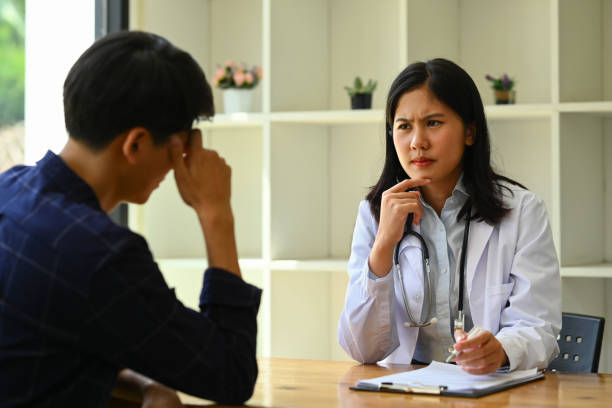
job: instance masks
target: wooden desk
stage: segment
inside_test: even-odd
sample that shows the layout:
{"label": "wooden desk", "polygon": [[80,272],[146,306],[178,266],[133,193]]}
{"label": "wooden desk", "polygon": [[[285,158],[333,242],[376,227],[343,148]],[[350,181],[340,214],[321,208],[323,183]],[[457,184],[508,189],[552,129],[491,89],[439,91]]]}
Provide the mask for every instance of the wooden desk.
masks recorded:
{"label": "wooden desk", "polygon": [[[260,372],[253,397],[246,404],[252,407],[309,407],[362,407],[451,406],[456,408],[473,407],[601,407],[612,408],[612,374],[586,374],[582,375],[547,373],[545,379],[477,399],[364,392],[348,390],[359,380],[417,368],[406,365],[378,366],[366,366],[348,362],[343,362],[266,358],[259,358]],[[210,405],[210,402],[181,394],[182,401],[188,406]]]}

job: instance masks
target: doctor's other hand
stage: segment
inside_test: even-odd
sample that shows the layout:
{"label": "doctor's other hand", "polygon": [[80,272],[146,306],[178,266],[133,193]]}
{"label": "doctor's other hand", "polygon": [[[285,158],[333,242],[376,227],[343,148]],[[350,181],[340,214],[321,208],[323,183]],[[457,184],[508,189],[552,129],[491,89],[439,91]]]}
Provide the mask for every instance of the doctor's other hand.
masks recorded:
{"label": "doctor's other hand", "polygon": [[202,147],[202,136],[200,130],[194,128],[191,132],[184,143],[178,134],[173,135],[170,140],[170,154],[177,187],[184,202],[196,210],[199,216],[214,216],[231,212],[230,200],[231,192],[231,169],[217,152]]}
{"label": "doctor's other hand", "polygon": [[423,216],[423,208],[420,201],[421,193],[418,191],[405,191],[428,184],[430,179],[405,179],[383,192],[381,199],[380,218],[377,234],[370,254],[369,261],[370,270],[376,275],[380,277],[386,276],[391,269],[393,261],[393,251],[395,246],[401,239],[403,235],[405,225],[410,214],[414,216],[413,221],[415,226],[418,226]]}
{"label": "doctor's other hand", "polygon": [[455,330],[455,336],[458,340],[453,349],[461,352],[453,361],[469,374],[477,374],[477,375],[494,373],[501,367],[508,364],[508,358],[501,344],[491,332],[484,330],[471,338],[468,339],[466,334],[461,330]]}

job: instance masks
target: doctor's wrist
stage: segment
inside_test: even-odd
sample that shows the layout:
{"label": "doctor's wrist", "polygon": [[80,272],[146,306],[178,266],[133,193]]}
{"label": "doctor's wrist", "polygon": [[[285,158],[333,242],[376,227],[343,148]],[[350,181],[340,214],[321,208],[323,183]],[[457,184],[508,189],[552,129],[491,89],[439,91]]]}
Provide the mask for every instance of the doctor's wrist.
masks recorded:
{"label": "doctor's wrist", "polygon": [[370,271],[380,278],[384,277],[388,275],[392,268],[393,262],[393,246],[389,247],[379,245],[378,246],[376,240],[369,255],[368,264]]}

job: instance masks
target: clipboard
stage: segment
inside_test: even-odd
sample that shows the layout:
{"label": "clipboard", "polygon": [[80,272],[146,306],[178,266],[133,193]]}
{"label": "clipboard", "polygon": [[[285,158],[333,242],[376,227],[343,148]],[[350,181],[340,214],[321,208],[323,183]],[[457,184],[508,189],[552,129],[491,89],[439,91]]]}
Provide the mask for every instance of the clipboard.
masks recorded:
{"label": "clipboard", "polygon": [[[484,386],[476,381],[474,387],[458,386],[454,383],[451,387],[444,385],[433,385],[427,381],[420,382],[414,379],[419,377],[418,372],[427,368],[403,373],[399,373],[391,376],[379,377],[382,381],[378,381],[378,379],[362,380],[349,389],[357,391],[431,395],[476,398],[499,392],[521,385],[544,379],[543,372],[535,370],[527,370],[511,373],[495,374],[494,384],[488,386]],[[448,375],[454,375],[457,371],[457,367],[437,362],[433,362],[428,368],[434,366],[431,370],[446,370]],[[411,380],[404,383],[401,382],[402,375],[412,376]],[[463,384],[470,374],[464,373]],[[388,381],[397,379],[399,381]],[[478,375],[472,378],[477,379]]]}

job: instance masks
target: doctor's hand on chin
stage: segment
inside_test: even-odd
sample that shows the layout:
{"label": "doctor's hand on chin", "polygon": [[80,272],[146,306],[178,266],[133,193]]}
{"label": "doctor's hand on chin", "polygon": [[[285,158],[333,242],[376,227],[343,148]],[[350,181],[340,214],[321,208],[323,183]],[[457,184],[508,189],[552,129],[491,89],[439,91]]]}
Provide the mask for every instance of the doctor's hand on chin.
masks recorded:
{"label": "doctor's hand on chin", "polygon": [[415,226],[418,225],[423,216],[423,209],[420,201],[421,193],[413,189],[429,184],[431,180],[427,179],[405,179],[382,193],[379,224],[377,232],[368,261],[370,270],[379,277],[385,277],[390,271],[392,266],[394,246],[402,239],[404,230],[409,214],[413,214],[413,222]]}
{"label": "doctor's hand on chin", "polygon": [[466,333],[461,330],[457,330],[455,335],[458,340],[453,349],[461,352],[453,361],[469,374],[490,374],[495,372],[501,367],[508,364],[508,358],[501,344],[491,332],[484,330],[468,340]]}

